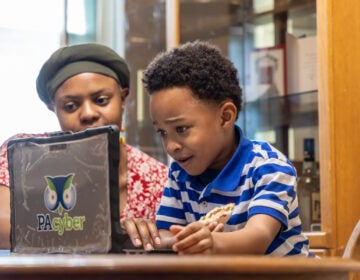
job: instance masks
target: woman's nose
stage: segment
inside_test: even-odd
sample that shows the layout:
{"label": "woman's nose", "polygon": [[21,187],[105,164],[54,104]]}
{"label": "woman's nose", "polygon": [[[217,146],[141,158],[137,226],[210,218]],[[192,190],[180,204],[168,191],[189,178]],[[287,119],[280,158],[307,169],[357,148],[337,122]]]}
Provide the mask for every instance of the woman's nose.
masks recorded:
{"label": "woman's nose", "polygon": [[98,120],[99,118],[99,114],[97,110],[96,109],[96,105],[92,104],[90,103],[92,102],[84,102],[81,107],[80,114],[80,119],[81,123],[83,123],[87,124],[92,123]]}

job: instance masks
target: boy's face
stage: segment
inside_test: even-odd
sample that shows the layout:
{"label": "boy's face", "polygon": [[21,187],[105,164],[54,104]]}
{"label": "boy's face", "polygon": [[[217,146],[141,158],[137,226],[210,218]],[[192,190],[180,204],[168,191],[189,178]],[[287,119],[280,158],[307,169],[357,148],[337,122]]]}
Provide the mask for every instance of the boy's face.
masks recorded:
{"label": "boy's face", "polygon": [[[202,173],[207,169],[214,169],[219,170],[223,168],[234,152],[236,144],[234,140],[234,116],[229,122],[228,115],[228,101],[221,105],[209,102],[195,98],[190,89],[181,87],[183,88],[172,88],[161,90],[150,95],[150,112],[153,122],[155,128],[161,137],[165,151],[189,174],[194,176]],[[236,106],[230,105],[231,109]]]}
{"label": "boy's face", "polygon": [[55,94],[53,103],[48,107],[55,112],[62,130],[67,131],[80,131],[90,127],[94,127],[115,124],[121,127],[122,112],[125,100],[127,94],[127,90],[123,90],[114,79],[101,74],[91,73],[81,73],[70,78],[63,83],[58,89]]}

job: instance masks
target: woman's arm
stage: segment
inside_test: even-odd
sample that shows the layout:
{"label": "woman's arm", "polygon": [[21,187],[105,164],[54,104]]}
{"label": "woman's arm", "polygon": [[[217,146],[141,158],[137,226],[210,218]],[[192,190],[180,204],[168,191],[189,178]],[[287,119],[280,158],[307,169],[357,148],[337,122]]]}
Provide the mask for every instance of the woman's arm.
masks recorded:
{"label": "woman's arm", "polygon": [[10,249],[10,192],[8,187],[1,185],[0,186],[0,249]]}

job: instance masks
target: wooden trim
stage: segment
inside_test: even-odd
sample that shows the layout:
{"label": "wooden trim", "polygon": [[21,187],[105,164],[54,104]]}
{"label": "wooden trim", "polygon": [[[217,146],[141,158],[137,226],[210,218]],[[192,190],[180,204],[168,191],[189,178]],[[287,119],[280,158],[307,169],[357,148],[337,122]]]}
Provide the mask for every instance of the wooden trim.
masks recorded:
{"label": "wooden trim", "polygon": [[145,279],[152,279],[156,280],[169,279],[195,279],[214,280],[221,279],[238,280],[242,279],[246,280],[295,279],[336,280],[349,279],[349,272],[360,272],[360,263],[353,260],[339,258],[308,258],[298,257],[292,258],[238,255],[218,256],[204,256],[150,255],[123,255],[50,255],[46,256],[30,255],[5,256],[0,258],[0,279],[7,279],[69,279]]}
{"label": "wooden trim", "polygon": [[359,96],[360,88],[359,74],[360,70],[360,19],[360,0],[350,0],[346,2],[335,0],[317,0],[317,7],[318,39],[319,123],[321,188],[322,216],[322,230],[330,234],[329,246],[341,256],[352,231],[360,216],[359,198],[360,194],[359,180],[360,152],[360,142],[359,135],[360,127],[359,116],[360,100]]}
{"label": "wooden trim", "polygon": [[308,238],[310,242],[310,248],[313,249],[322,249],[324,248],[329,249],[331,248],[331,244],[330,239],[331,241],[330,234],[326,232],[305,232],[305,234]]}
{"label": "wooden trim", "polygon": [[317,26],[318,40],[317,44],[318,50],[318,77],[319,89],[318,93],[319,115],[319,144],[320,148],[319,153],[320,157],[321,191],[321,203],[322,225],[322,230],[332,235],[330,239],[326,240],[330,244],[326,244],[325,248],[335,247],[336,233],[331,230],[336,227],[335,172],[333,172],[334,166],[334,162],[335,148],[333,144],[334,135],[333,120],[332,99],[331,95],[333,91],[333,66],[332,55],[333,51],[332,46],[332,25],[326,24],[331,20],[332,10],[332,0],[317,1]]}

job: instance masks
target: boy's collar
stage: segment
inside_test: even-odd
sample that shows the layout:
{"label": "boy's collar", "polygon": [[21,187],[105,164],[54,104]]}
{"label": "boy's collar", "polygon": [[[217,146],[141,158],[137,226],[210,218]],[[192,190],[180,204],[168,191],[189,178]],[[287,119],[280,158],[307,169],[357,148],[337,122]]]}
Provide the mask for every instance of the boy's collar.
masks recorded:
{"label": "boy's collar", "polygon": [[[239,139],[239,144],[235,152],[231,158],[225,166],[217,175],[214,180],[210,183],[204,195],[205,196],[209,195],[212,189],[224,191],[234,191],[238,187],[240,178],[239,176],[242,172],[247,161],[247,156],[251,150],[251,141],[243,136],[242,130],[235,124],[235,129]],[[176,179],[182,182],[190,181],[195,183],[195,181],[199,181],[197,176],[192,176],[187,174],[182,168],[179,167],[176,169],[180,169],[178,175]],[[205,171],[204,174],[209,171]]]}

